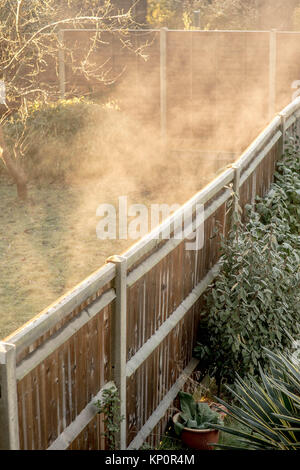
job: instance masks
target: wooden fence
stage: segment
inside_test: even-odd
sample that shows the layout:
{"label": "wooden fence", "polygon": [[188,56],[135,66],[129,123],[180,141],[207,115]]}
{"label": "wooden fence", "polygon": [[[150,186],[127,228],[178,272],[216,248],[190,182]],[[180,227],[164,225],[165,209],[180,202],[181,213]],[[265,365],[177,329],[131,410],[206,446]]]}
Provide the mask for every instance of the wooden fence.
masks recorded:
{"label": "wooden fence", "polygon": [[[103,422],[94,405],[105,389],[113,384],[117,386],[121,399],[121,414],[125,417],[120,430],[121,449],[138,449],[146,440],[152,445],[156,445],[172,412],[171,405],[178,392],[199,362],[192,357],[201,315],[202,295],[218,273],[219,247],[219,236],[215,236],[215,229],[221,224],[225,236],[230,225],[227,208],[232,195],[231,184],[239,195],[241,206],[253,202],[256,195],[262,196],[268,191],[274,175],[275,162],[282,153],[286,134],[297,132],[300,115],[300,99],[297,98],[276,117],[233,165],[221,174],[152,232],[136,244],[123,255],[110,258],[108,263],[28,323],[0,343],[0,449],[104,449]],[[182,222],[182,214],[191,209],[195,218],[186,234],[197,228],[203,228],[203,246],[193,250],[186,250],[187,239],[166,238],[164,234],[171,226],[171,234]],[[195,217],[199,206],[204,206],[204,221]]]}

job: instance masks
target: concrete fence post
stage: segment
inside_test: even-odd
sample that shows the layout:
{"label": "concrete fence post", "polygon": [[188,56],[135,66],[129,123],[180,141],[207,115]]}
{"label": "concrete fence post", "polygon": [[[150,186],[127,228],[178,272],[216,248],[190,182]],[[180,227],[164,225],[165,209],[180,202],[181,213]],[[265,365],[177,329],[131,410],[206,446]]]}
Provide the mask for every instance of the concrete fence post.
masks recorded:
{"label": "concrete fence post", "polygon": [[64,32],[60,30],[58,33],[59,45],[58,58],[59,62],[58,66],[59,82],[60,95],[61,99],[64,99],[65,95],[65,64],[64,43]]}
{"label": "concrete fence post", "polygon": [[19,434],[18,413],[17,390],[16,367],[16,350],[15,345],[3,342],[0,342],[0,450],[19,450]]}
{"label": "concrete fence post", "polygon": [[280,140],[279,153],[278,158],[281,158],[285,150],[286,128],[285,130],[286,124],[286,117],[284,113],[279,113],[279,115],[281,119],[281,128],[282,136]]}
{"label": "concrete fence post", "polygon": [[167,75],[167,35],[168,29],[163,27],[160,31],[160,117],[161,137],[166,144],[167,137]]}
{"label": "concrete fence post", "polygon": [[240,192],[240,181],[241,169],[239,165],[237,164],[233,164],[232,167],[233,168],[235,172],[234,175],[233,186],[233,190],[235,194],[234,211],[236,213],[238,213],[239,202]]}
{"label": "concrete fence post", "polygon": [[269,120],[272,120],[275,114],[276,110],[276,75],[277,69],[276,71],[277,57],[277,33],[275,29],[270,32],[270,36],[269,43],[270,41],[269,52]]}
{"label": "concrete fence post", "polygon": [[120,404],[120,416],[123,418],[120,425],[119,436],[116,437],[119,442],[120,450],[126,450],[127,446],[127,412],[126,383],[127,344],[127,259],[121,256],[112,256],[107,261],[114,263],[116,266],[116,278],[115,282],[116,298],[116,303],[115,314],[113,320],[113,336],[112,340],[113,348],[112,354],[113,376],[114,382],[119,392]]}

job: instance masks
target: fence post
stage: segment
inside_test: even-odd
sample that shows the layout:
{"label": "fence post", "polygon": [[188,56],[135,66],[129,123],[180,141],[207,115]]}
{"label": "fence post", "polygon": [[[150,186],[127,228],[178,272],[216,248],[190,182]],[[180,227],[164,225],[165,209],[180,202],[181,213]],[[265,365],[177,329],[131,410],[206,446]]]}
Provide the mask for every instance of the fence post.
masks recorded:
{"label": "fence post", "polygon": [[123,417],[120,426],[119,436],[118,437],[120,450],[125,450],[127,447],[127,422],[126,415],[127,411],[126,388],[126,374],[127,352],[126,335],[127,337],[127,259],[121,256],[112,256],[107,261],[114,263],[116,266],[116,279],[115,283],[116,295],[116,307],[113,322],[113,374],[115,384],[119,392],[120,404],[120,416]]}
{"label": "fence post", "polygon": [[233,164],[232,167],[233,168],[235,172],[234,175],[233,186],[233,190],[235,194],[234,198],[234,212],[238,214],[239,207],[240,187],[240,179],[241,169],[239,165],[240,164]]}
{"label": "fence post", "polygon": [[65,64],[64,43],[64,32],[60,29],[58,33],[59,45],[58,57],[59,63],[59,72],[58,70],[59,76],[59,83],[60,95],[61,99],[64,99],[65,95]]}
{"label": "fence post", "polygon": [[275,29],[270,31],[269,48],[269,120],[272,120],[275,114],[276,110],[276,73],[277,51],[277,33]]}
{"label": "fence post", "polygon": [[19,436],[18,413],[17,390],[16,367],[16,350],[15,345],[7,343],[0,342],[0,450],[19,450]]}
{"label": "fence post", "polygon": [[286,115],[283,113],[279,113],[279,115],[281,119],[281,131],[282,133],[281,144],[279,148],[279,153],[278,158],[280,158],[283,154],[285,150],[285,142],[286,134],[285,130],[286,122]]}
{"label": "fence post", "polygon": [[160,117],[161,137],[166,145],[167,131],[167,88],[166,83],[167,59],[166,55],[167,49],[167,33],[168,29],[163,27],[160,31]]}

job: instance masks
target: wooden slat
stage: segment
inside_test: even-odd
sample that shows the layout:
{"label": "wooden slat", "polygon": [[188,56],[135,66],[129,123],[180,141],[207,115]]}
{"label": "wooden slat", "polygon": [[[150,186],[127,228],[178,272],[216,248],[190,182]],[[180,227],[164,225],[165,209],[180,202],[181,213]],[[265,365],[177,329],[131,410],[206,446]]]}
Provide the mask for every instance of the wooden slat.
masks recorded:
{"label": "wooden slat", "polygon": [[207,287],[217,275],[219,271],[219,265],[216,265],[182,303],[178,308],[163,324],[157,331],[138,351],[134,357],[127,362],[126,371],[127,377],[130,377],[152,353],[161,343],[164,339],[185,315],[188,310],[189,310],[202,294]]}
{"label": "wooden slat", "polygon": [[111,290],[104,294],[102,298],[94,303],[93,306],[82,311],[79,317],[72,320],[58,333],[54,335],[46,342],[41,345],[33,354],[22,361],[17,367],[17,376],[18,380],[22,379],[27,374],[47,357],[64,343],[68,341],[68,339],[87,324],[97,313],[108,305],[116,298],[115,291]]}
{"label": "wooden slat", "polygon": [[139,449],[143,443],[149,435],[155,426],[159,422],[166,412],[172,402],[180,390],[187,379],[191,374],[198,364],[199,361],[197,359],[193,359],[185,369],[177,381],[170,390],[166,393],[164,398],[149,419],[144,425],[139,432],[136,437],[132,440],[127,449],[130,450]]}

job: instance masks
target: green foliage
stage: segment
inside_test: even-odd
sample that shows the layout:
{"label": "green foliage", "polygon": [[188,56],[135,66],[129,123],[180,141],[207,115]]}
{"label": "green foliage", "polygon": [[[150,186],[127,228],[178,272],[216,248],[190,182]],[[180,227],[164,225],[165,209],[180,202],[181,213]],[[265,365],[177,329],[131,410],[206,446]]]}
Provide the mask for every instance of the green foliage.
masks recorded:
{"label": "green foliage", "polygon": [[115,80],[111,75],[111,67],[107,64],[100,64],[90,57],[96,54],[99,47],[104,48],[107,42],[100,39],[101,33],[97,32],[91,33],[89,44],[84,44],[78,39],[71,44],[66,41],[62,43],[59,31],[66,28],[92,28],[110,31],[119,29],[113,36],[119,38],[123,47],[129,49],[134,53],[141,54],[142,47],[137,51],[127,33],[129,27],[135,25],[134,14],[123,4],[122,9],[109,0],[102,1],[96,0],[46,0],[14,1],[2,0],[0,11],[0,77],[6,84],[7,105],[11,109],[27,108],[27,101],[39,100],[45,103],[58,98],[60,94],[58,73],[60,53],[63,49],[64,61],[67,65],[69,79],[66,92],[68,97],[82,93],[82,81],[86,83],[109,83]]}
{"label": "green foliage", "polygon": [[241,0],[187,0],[183,1],[173,0],[148,0],[148,15],[147,19],[149,24],[156,27],[166,26],[169,28],[179,28],[192,29],[195,27],[194,22],[194,11],[200,11],[200,20],[202,29],[249,29],[257,26],[257,20],[258,12],[256,6],[256,2],[252,0],[245,2]]}
{"label": "green foliage", "polygon": [[200,1],[194,3],[198,3],[202,18],[203,25],[205,29],[212,30],[233,29],[235,30],[252,29],[257,27],[258,19],[258,11],[256,2],[252,0],[245,1],[241,0],[214,0],[202,2]]}
{"label": "green foliage", "polygon": [[243,378],[249,375],[259,376],[259,362],[264,368],[267,358],[263,346],[277,353],[292,349],[292,337],[299,337],[300,311],[300,254],[299,221],[300,157],[297,145],[288,148],[284,157],[278,164],[274,183],[269,193],[265,199],[258,198],[256,212],[255,207],[247,206],[248,216],[246,223],[238,221],[234,226],[227,240],[222,239],[222,264],[221,271],[206,297],[206,321],[203,325],[195,351],[195,355],[200,358],[210,375],[215,375],[219,385],[223,380],[233,384],[236,371]]}
{"label": "green foliage", "polygon": [[118,394],[118,392],[115,387],[112,387],[103,391],[102,400],[98,400],[95,405],[98,409],[98,413],[103,413],[104,415],[105,433],[102,434],[107,438],[109,450],[113,450],[118,449],[119,445],[119,440],[118,435],[120,428],[120,423],[124,420],[124,416],[120,416],[120,400]]}
{"label": "green foliage", "polygon": [[166,26],[170,28],[177,27],[180,23],[182,8],[181,2],[174,0],[148,0],[147,20],[150,25],[156,27],[161,27]]}
{"label": "green foliage", "polygon": [[156,27],[166,26],[170,28],[176,28],[195,29],[195,20],[194,11],[200,11],[200,17],[201,29],[208,30],[268,30],[272,28],[290,30],[292,26],[298,31],[300,27],[300,11],[299,2],[297,7],[297,0],[289,0],[289,2],[283,2],[280,0],[266,0],[262,1],[252,0],[245,1],[243,0],[148,0],[148,23]]}
{"label": "green foliage", "polygon": [[270,372],[266,374],[260,368],[260,374],[262,385],[252,378],[249,384],[244,381],[239,377],[236,382],[234,391],[227,386],[239,402],[239,406],[226,403],[220,399],[219,402],[225,405],[229,411],[229,415],[237,422],[248,427],[249,431],[243,431],[239,429],[225,426],[218,426],[218,429],[237,437],[234,447],[230,445],[218,445],[219,448],[228,449],[237,449],[246,448],[254,450],[298,450],[300,445],[300,379],[299,362],[295,364],[282,354],[275,354],[268,350],[264,350],[270,362]]}
{"label": "green foliage", "polygon": [[272,186],[271,190],[265,200],[257,199],[257,212],[260,214],[262,222],[266,225],[270,223],[273,219],[279,223],[284,223],[288,229],[287,236],[292,238],[292,243],[299,246],[300,222],[300,158],[299,150],[300,152],[299,137],[292,138],[288,141],[284,157],[278,162],[275,177],[275,182]]}
{"label": "green foliage", "polygon": [[207,403],[195,402],[193,396],[187,393],[183,392],[179,392],[179,396],[180,402],[181,412],[179,416],[180,421],[174,423],[175,430],[177,435],[181,435],[182,432],[185,427],[192,429],[206,429],[216,424],[222,424],[222,420],[218,412],[211,410]]}
{"label": "green foliage", "polygon": [[86,118],[90,113],[91,102],[86,101],[82,98],[76,98],[68,100],[61,100],[47,104],[37,101],[28,106],[28,113],[25,117],[20,113],[15,114],[6,125],[7,133],[10,138],[11,143],[24,133],[29,134],[31,138],[46,139],[53,136],[64,139],[70,139],[85,123]]}

